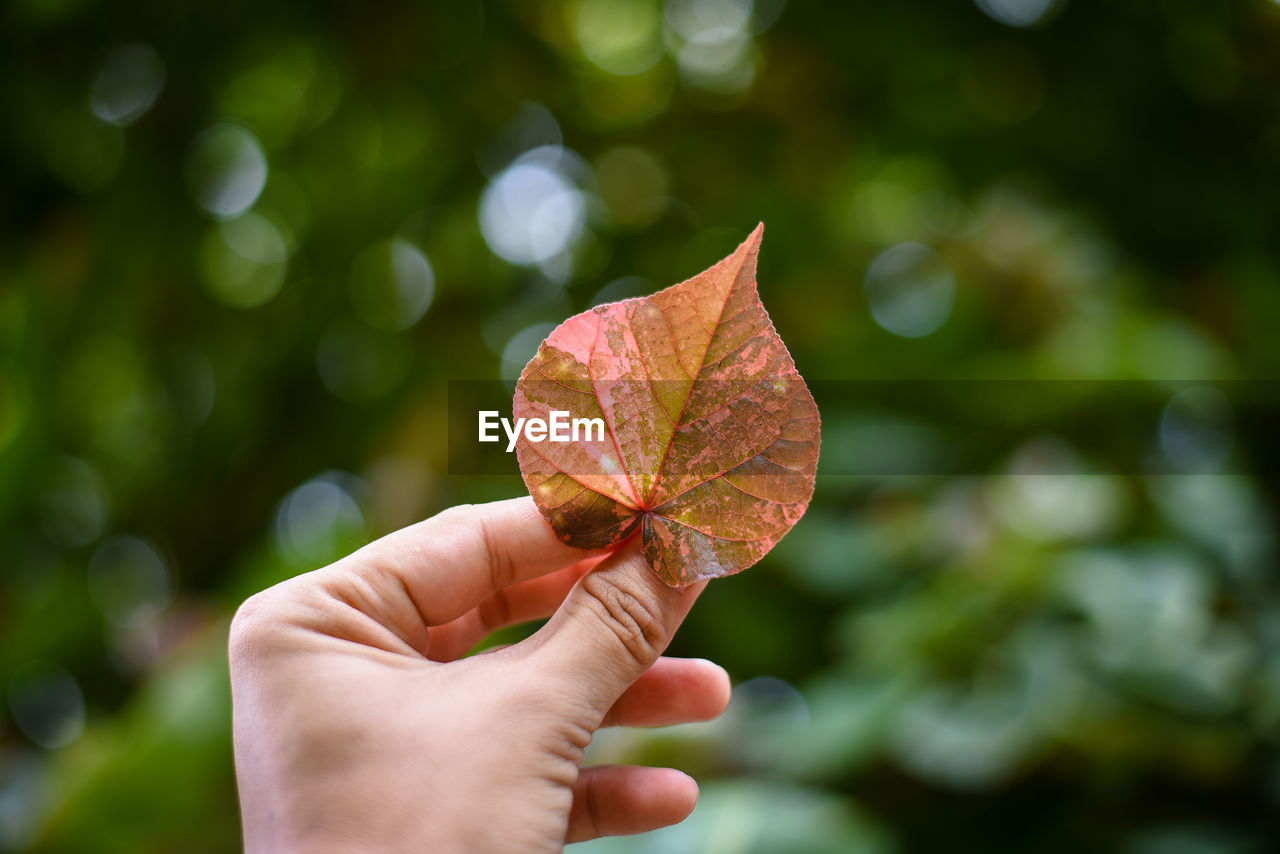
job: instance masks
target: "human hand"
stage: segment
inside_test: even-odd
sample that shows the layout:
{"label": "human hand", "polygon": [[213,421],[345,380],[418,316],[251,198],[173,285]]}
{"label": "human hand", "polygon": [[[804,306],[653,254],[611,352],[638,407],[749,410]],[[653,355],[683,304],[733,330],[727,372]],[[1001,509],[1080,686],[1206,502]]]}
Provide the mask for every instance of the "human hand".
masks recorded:
{"label": "human hand", "polygon": [[[692,810],[698,793],[694,780],[676,770],[627,766],[579,767],[595,729],[610,725],[662,725],[713,718],[727,705],[730,688],[726,672],[710,662],[659,657],[705,583],[670,589],[647,567],[634,541],[608,557],[561,544],[529,498],[455,508],[372,543],[328,567],[290,579],[246,600],[232,623],[230,642],[234,749],[247,851],[558,851],[565,842],[645,831],[680,821]],[[548,623],[521,643],[480,655],[460,658],[494,628],[548,616]]]}

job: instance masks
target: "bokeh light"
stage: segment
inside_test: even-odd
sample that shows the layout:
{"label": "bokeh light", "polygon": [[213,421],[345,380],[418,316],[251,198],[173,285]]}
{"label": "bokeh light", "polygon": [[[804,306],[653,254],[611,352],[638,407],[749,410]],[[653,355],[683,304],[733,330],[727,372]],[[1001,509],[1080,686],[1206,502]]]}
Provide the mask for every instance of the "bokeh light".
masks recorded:
{"label": "bokeh light", "polygon": [[651,224],[661,216],[668,206],[669,178],[661,162],[650,152],[636,146],[622,146],[605,151],[593,164],[598,184],[597,192],[607,207],[615,223],[621,228],[643,228]]}
{"label": "bokeh light", "polygon": [[593,307],[607,303],[648,295],[654,292],[653,284],[644,278],[637,276],[625,276],[605,284],[591,299],[591,306]]}
{"label": "bokeh light", "polygon": [[147,624],[160,614],[174,598],[174,585],[171,571],[152,543],[138,536],[126,535],[109,539],[94,552],[88,567],[88,588],[93,601],[107,621],[113,625],[128,628]]}
{"label": "bokeh light", "polygon": [[430,305],[435,289],[434,271],[425,255],[414,245],[399,237],[377,243],[365,250],[353,263],[350,284],[352,301],[359,316],[374,327],[392,331],[402,331],[417,323]]}
{"label": "bokeh light", "polygon": [[549,323],[540,323],[522,329],[514,334],[505,345],[501,353],[501,377],[505,379],[515,379],[519,377],[524,368],[536,353],[542,342],[557,324]]}
{"label": "bokeh light", "polygon": [[1210,386],[1193,386],[1179,391],[1170,398],[1161,416],[1158,429],[1159,443],[1166,458],[1175,471],[1197,474],[1207,474],[1220,471],[1229,460],[1234,444],[1234,422],[1231,405],[1223,391]]}
{"label": "bokeh light", "polygon": [[753,0],[668,0],[665,9],[666,20],[674,31],[682,38],[692,40],[709,31],[719,30],[728,33],[744,33],[749,31],[753,7]]}
{"label": "bokeh light", "polygon": [[122,126],[131,125],[148,112],[156,101],[164,87],[166,74],[165,63],[151,45],[136,43],[116,48],[109,52],[93,81],[90,96],[90,104],[93,114],[103,121]]}
{"label": "bokeh light", "polygon": [[535,102],[524,102],[500,131],[478,148],[475,156],[483,174],[491,178],[524,153],[543,148],[558,149],[563,145],[563,132],[555,116],[544,106]]}
{"label": "bokeh light", "polygon": [[313,215],[313,205],[305,190],[296,179],[288,173],[280,170],[273,170],[261,194],[254,207],[254,211],[265,216],[281,235],[290,254],[296,252],[309,231]]}
{"label": "bokeh light", "polygon": [[1047,19],[1053,13],[1057,12],[1061,6],[1065,5],[1065,0],[974,0],[978,7],[995,21],[1013,27],[1024,28],[1033,26]]}
{"label": "bokeh light", "polygon": [[399,385],[408,374],[413,354],[407,341],[391,333],[383,332],[354,321],[339,320],[323,333],[317,346],[316,364],[324,386],[338,398],[352,403],[365,404],[387,395]]}
{"label": "bokeh light", "polygon": [[513,264],[530,266],[545,263],[568,250],[582,232],[585,224],[585,201],[582,191],[564,172],[563,163],[570,154],[556,147],[540,147],[522,155],[491,180],[481,197],[479,211],[480,228],[489,247],[495,254]]}
{"label": "bokeh light", "polygon": [[42,748],[53,750],[64,747],[79,738],[85,728],[86,712],[83,693],[78,681],[62,667],[47,661],[36,661],[24,665],[14,673],[8,686],[9,707],[14,723],[29,740]]}
{"label": "bokeh light", "polygon": [[1220,380],[1232,376],[1231,358],[1206,331],[1182,319],[1157,316],[1145,320],[1135,332],[1133,343],[1133,357],[1139,375],[1152,380]]}
{"label": "bokeh light", "polygon": [[660,62],[647,72],[627,77],[596,74],[580,78],[576,83],[588,120],[593,127],[600,129],[635,130],[660,117],[673,101],[677,86],[677,73],[667,62]]}
{"label": "bokeh light", "polygon": [[96,541],[104,531],[110,516],[110,500],[108,484],[95,468],[83,459],[67,456],[52,459],[45,484],[40,496],[43,529],[53,542],[72,548],[83,546]]}
{"label": "bokeh light", "polygon": [[281,500],[275,515],[274,542],[282,557],[293,566],[315,568],[333,560],[354,546],[362,544],[367,535],[365,516],[357,497],[367,489],[360,479],[346,472],[328,471],[316,476],[290,492]]}
{"label": "bokeh light", "polygon": [[62,366],[59,395],[67,424],[83,429],[90,438],[88,446],[115,461],[142,466],[159,450],[158,441],[167,412],[167,402],[136,342],[118,333],[102,332],[79,341]]}
{"label": "bokeh light", "polygon": [[1010,529],[1031,540],[1092,539],[1105,535],[1119,526],[1125,511],[1124,491],[1115,477],[1106,474],[1088,473],[1072,448],[1058,438],[1044,437],[1030,442],[1017,449],[1007,465],[1010,474],[992,478],[990,497],[997,518]]}
{"label": "bokeh light", "polygon": [[916,243],[902,243],[891,247],[878,255],[868,267],[864,280],[864,289],[873,320],[886,331],[906,338],[916,338],[928,335],[938,330],[950,315],[954,299],[955,286],[953,274],[940,256],[928,246]]}
{"label": "bokeh light", "polygon": [[669,26],[669,34],[682,77],[690,86],[715,94],[728,95],[740,93],[750,88],[755,79],[757,62],[755,47],[751,31],[753,4],[750,0],[667,0],[665,16]]}
{"label": "bokeh light", "polygon": [[207,290],[218,301],[232,307],[245,309],[257,307],[272,299],[279,291],[284,281],[287,268],[288,249],[283,237],[273,223],[263,216],[251,212],[231,221],[214,224],[207,230],[201,245],[200,273]]}
{"label": "bokeh light", "polygon": [[320,47],[302,40],[274,38],[247,51],[233,74],[220,89],[217,100],[220,113],[243,122],[257,131],[266,145],[273,149],[297,132],[312,129],[327,120],[336,108],[342,94],[342,79]]}
{"label": "bokeh light", "polygon": [[268,172],[267,160],[260,144],[252,132],[242,125],[230,123],[219,123],[208,128],[195,139],[187,167],[187,178],[197,203],[216,219],[233,219],[248,210],[255,202],[266,184]]}
{"label": "bokeh light", "polygon": [[579,0],[573,13],[574,33],[583,55],[591,62],[603,70],[613,74],[628,76],[641,73],[653,67],[665,55],[661,37],[661,12],[655,0]]}
{"label": "bokeh light", "polygon": [[37,752],[33,749],[21,750],[10,748],[0,755],[0,846],[16,850],[21,849],[28,841],[35,824],[38,810],[48,791],[48,771]]}

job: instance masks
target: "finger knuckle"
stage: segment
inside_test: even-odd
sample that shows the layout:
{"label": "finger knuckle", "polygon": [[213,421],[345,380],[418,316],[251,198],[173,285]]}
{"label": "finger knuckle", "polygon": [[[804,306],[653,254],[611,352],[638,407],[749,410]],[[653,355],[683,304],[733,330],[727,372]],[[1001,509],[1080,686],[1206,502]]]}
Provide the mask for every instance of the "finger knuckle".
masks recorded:
{"label": "finger knuckle", "polygon": [[256,658],[269,649],[277,634],[278,628],[277,612],[279,608],[276,595],[271,588],[251,596],[242,603],[236,611],[230,625],[228,646],[230,660],[233,666],[252,658]]}
{"label": "finger knuckle", "polygon": [[480,621],[485,631],[493,631],[511,624],[515,619],[515,614],[510,595],[505,588],[499,590],[479,605],[478,610]]}
{"label": "finger knuckle", "polygon": [[463,503],[450,506],[436,514],[434,519],[442,521],[452,522],[456,522],[464,520],[470,517],[475,511],[476,505],[467,503]]}
{"label": "finger knuckle", "polygon": [[491,589],[497,590],[507,586],[515,580],[517,573],[516,558],[499,531],[494,529],[489,508],[483,505],[463,504],[448,508],[435,517],[445,529],[454,529],[468,532],[469,536],[476,538],[478,550],[487,555]]}
{"label": "finger knuckle", "polygon": [[583,589],[588,594],[592,612],[612,631],[625,651],[640,665],[647,667],[656,659],[666,645],[667,633],[659,603],[650,598],[619,587],[603,575],[591,574],[582,579]]}

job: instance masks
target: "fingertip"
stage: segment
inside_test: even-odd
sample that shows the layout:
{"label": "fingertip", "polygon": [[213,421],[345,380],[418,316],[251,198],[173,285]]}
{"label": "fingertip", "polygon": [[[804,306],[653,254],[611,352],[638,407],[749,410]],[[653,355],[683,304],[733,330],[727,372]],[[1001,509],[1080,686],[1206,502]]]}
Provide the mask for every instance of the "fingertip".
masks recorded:
{"label": "fingertip", "polygon": [[655,785],[654,791],[662,794],[656,799],[661,806],[655,812],[654,819],[661,822],[660,826],[667,826],[679,823],[688,817],[696,807],[700,793],[699,785],[693,777],[682,771],[672,768],[649,768],[644,771],[658,779],[653,781]]}
{"label": "fingertip", "polygon": [[703,658],[694,659],[697,663],[698,667],[704,671],[704,678],[708,686],[708,707],[713,710],[707,719],[717,717],[724,712],[730,701],[732,694],[732,685],[730,677],[726,669],[714,662]]}
{"label": "fingertip", "polygon": [[696,806],[700,795],[700,788],[696,780],[690,775],[676,769],[666,769],[677,779],[673,780],[672,787],[678,794],[679,801],[686,807],[674,822],[678,822],[689,816]]}

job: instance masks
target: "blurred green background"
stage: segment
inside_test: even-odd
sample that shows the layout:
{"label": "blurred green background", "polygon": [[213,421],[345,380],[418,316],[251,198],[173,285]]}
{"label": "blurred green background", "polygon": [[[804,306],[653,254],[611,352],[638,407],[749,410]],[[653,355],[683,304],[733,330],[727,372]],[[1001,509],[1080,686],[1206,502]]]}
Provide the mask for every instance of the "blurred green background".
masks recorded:
{"label": "blurred green background", "polygon": [[228,617],[244,596],[451,504],[523,494],[518,477],[450,476],[445,439],[447,381],[513,377],[552,325],[590,305],[679,282],[721,257],[764,219],[761,294],[803,374],[813,380],[979,378],[1128,380],[1163,394],[1137,460],[1110,459],[1082,436],[1107,417],[1068,396],[1024,419],[1023,437],[982,473],[851,476],[830,455],[888,456],[912,472],[944,453],[924,385],[912,413],[840,399],[825,421],[823,474],[810,513],[758,568],[710,586],[672,650],[723,662],[739,687],[721,721],[657,732],[604,732],[592,747],[593,759],[673,763],[700,776],[703,801],[686,824],[648,837],[583,845],[594,852],[1100,851],[1152,854],[1280,851],[1280,593],[1276,581],[1276,477],[1275,425],[1241,418],[1215,381],[1280,375],[1280,2],[980,0],[823,3],[775,0],[458,0],[446,3],[198,3],[11,0],[1,14],[0,162],[0,849],[71,852],[216,852],[238,846],[224,650]]}

